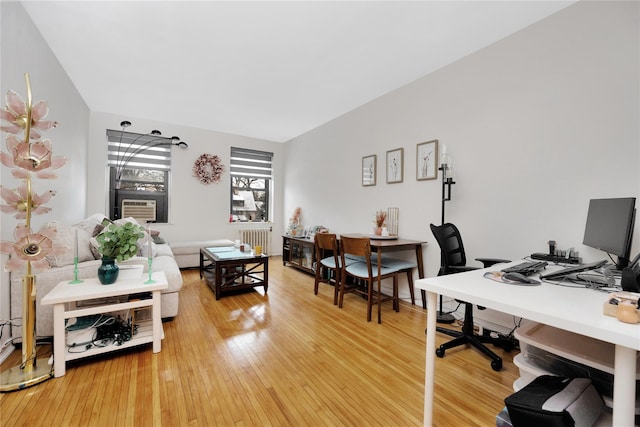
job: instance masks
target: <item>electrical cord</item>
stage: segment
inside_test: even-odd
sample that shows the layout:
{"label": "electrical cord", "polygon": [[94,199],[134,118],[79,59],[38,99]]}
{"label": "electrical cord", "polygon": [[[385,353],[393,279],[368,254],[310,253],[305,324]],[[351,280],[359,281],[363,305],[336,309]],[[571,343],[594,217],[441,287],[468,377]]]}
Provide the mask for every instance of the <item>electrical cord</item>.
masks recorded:
{"label": "electrical cord", "polygon": [[118,318],[110,317],[109,321],[101,322],[96,328],[96,332],[91,342],[83,344],[75,344],[68,347],[67,351],[74,354],[83,353],[93,348],[102,348],[112,344],[118,346],[122,345],[126,342],[131,340],[133,336],[138,333],[138,325],[134,324],[132,325],[130,320],[126,321],[119,317]]}

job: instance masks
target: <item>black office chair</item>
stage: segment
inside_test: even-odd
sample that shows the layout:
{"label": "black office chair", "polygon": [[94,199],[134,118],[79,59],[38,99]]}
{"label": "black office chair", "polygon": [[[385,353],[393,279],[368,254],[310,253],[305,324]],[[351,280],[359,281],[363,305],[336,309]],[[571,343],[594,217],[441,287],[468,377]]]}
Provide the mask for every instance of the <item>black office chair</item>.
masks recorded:
{"label": "black office chair", "polygon": [[[502,359],[483,344],[490,343],[503,348],[507,352],[513,348],[513,344],[510,340],[503,338],[495,338],[488,336],[481,336],[474,334],[473,304],[463,301],[455,300],[465,305],[465,313],[461,332],[440,327],[436,327],[437,331],[456,338],[441,345],[436,351],[437,357],[444,357],[445,350],[462,345],[469,344],[479,350],[487,356],[492,359],[491,366],[496,372],[502,369]],[[457,227],[449,222],[440,226],[430,225],[431,230],[441,248],[441,266],[438,275],[447,275],[477,269],[478,267],[467,266],[465,252],[460,233]],[[490,258],[476,258],[485,268],[497,263],[510,262],[509,260]]]}

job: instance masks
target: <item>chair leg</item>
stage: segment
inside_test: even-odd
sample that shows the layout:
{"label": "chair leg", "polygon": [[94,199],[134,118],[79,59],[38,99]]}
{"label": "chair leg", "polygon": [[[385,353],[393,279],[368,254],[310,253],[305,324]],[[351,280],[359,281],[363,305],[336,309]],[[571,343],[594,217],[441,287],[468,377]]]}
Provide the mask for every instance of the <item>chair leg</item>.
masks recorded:
{"label": "chair leg", "polygon": [[394,290],[393,288],[394,293],[393,298],[393,302],[394,308],[396,312],[399,312],[400,307],[399,304],[399,291],[398,286],[399,288],[399,284],[398,275],[394,276]]}
{"label": "chair leg", "polygon": [[492,351],[487,347],[475,336],[469,336],[468,339],[470,344],[488,357],[494,361],[499,362],[501,366],[502,360],[497,354]]}
{"label": "chair leg", "polygon": [[341,308],[343,307],[343,302],[345,290],[346,280],[346,273],[341,269],[339,273],[340,277],[340,285],[339,292],[338,307]]}
{"label": "chair leg", "polygon": [[373,295],[372,283],[367,282],[367,321],[370,322],[372,317],[372,313]]}
{"label": "chair leg", "polygon": [[437,326],[436,329],[437,332],[441,333],[454,337],[458,337],[462,335],[462,332],[460,331],[451,330],[446,328],[440,327]]}
{"label": "chair leg", "polygon": [[455,337],[455,338],[439,346],[435,353],[439,357],[444,357],[445,350],[459,346],[468,344],[477,349],[492,360],[491,364],[492,370],[499,371],[502,367],[502,360],[499,356],[484,345],[485,342],[494,344],[499,341],[490,338],[486,338],[475,335],[473,327],[473,304],[465,304],[465,315],[463,327],[461,332],[452,331],[444,328],[436,327],[436,331]]}
{"label": "chair leg", "polygon": [[381,291],[381,280],[378,280],[377,287],[377,296],[378,320],[378,324],[381,324],[381,308],[382,304]]}
{"label": "chair leg", "polygon": [[424,309],[428,308],[426,306],[427,301],[426,296],[426,291],[422,289],[421,290],[422,305],[423,309]]}
{"label": "chair leg", "polygon": [[440,351],[468,344],[470,344],[470,340],[468,336],[464,335],[461,335],[454,339],[446,342],[439,346]]}
{"label": "chair leg", "polygon": [[411,268],[407,270],[407,277],[411,300],[412,305],[415,305],[415,295],[413,279],[412,274],[412,270]]}
{"label": "chair leg", "polygon": [[319,261],[316,266],[315,276],[314,287],[314,294],[316,295],[318,294],[320,278],[321,267]]}
{"label": "chair leg", "polygon": [[331,271],[335,274],[334,283],[334,305],[338,305],[338,295],[339,293],[341,280],[340,279],[340,269],[336,269]]}

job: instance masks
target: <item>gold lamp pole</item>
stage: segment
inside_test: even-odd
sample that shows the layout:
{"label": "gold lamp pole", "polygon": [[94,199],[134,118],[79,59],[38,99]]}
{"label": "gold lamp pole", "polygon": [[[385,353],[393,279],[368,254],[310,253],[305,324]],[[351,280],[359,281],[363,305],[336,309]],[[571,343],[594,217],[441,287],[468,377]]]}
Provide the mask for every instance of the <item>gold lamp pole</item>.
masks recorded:
{"label": "gold lamp pole", "polygon": [[[18,390],[38,384],[53,377],[53,370],[46,358],[37,359],[36,354],[36,277],[32,274],[31,262],[27,260],[25,273],[22,280],[22,363],[18,366],[9,369],[0,373],[0,392]],[[27,91],[26,114],[24,126],[25,132],[25,140],[30,146],[30,134],[32,119],[32,98],[29,74],[25,73]],[[26,227],[30,231],[32,210],[33,204],[31,186],[31,174],[25,178],[27,196],[24,207],[26,214]],[[35,255],[41,248],[35,244],[29,244],[23,249],[26,255]],[[34,162],[39,161],[28,151]]]}

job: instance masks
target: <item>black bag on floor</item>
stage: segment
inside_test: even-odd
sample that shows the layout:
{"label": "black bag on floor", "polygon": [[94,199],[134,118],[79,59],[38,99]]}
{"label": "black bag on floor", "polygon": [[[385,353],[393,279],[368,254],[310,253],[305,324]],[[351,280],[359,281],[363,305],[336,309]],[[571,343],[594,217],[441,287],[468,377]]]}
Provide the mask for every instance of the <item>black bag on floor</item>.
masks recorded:
{"label": "black bag on floor", "polygon": [[591,427],[604,410],[604,402],[589,378],[573,378],[544,375],[537,378],[517,392],[506,398],[505,402],[513,427]]}

